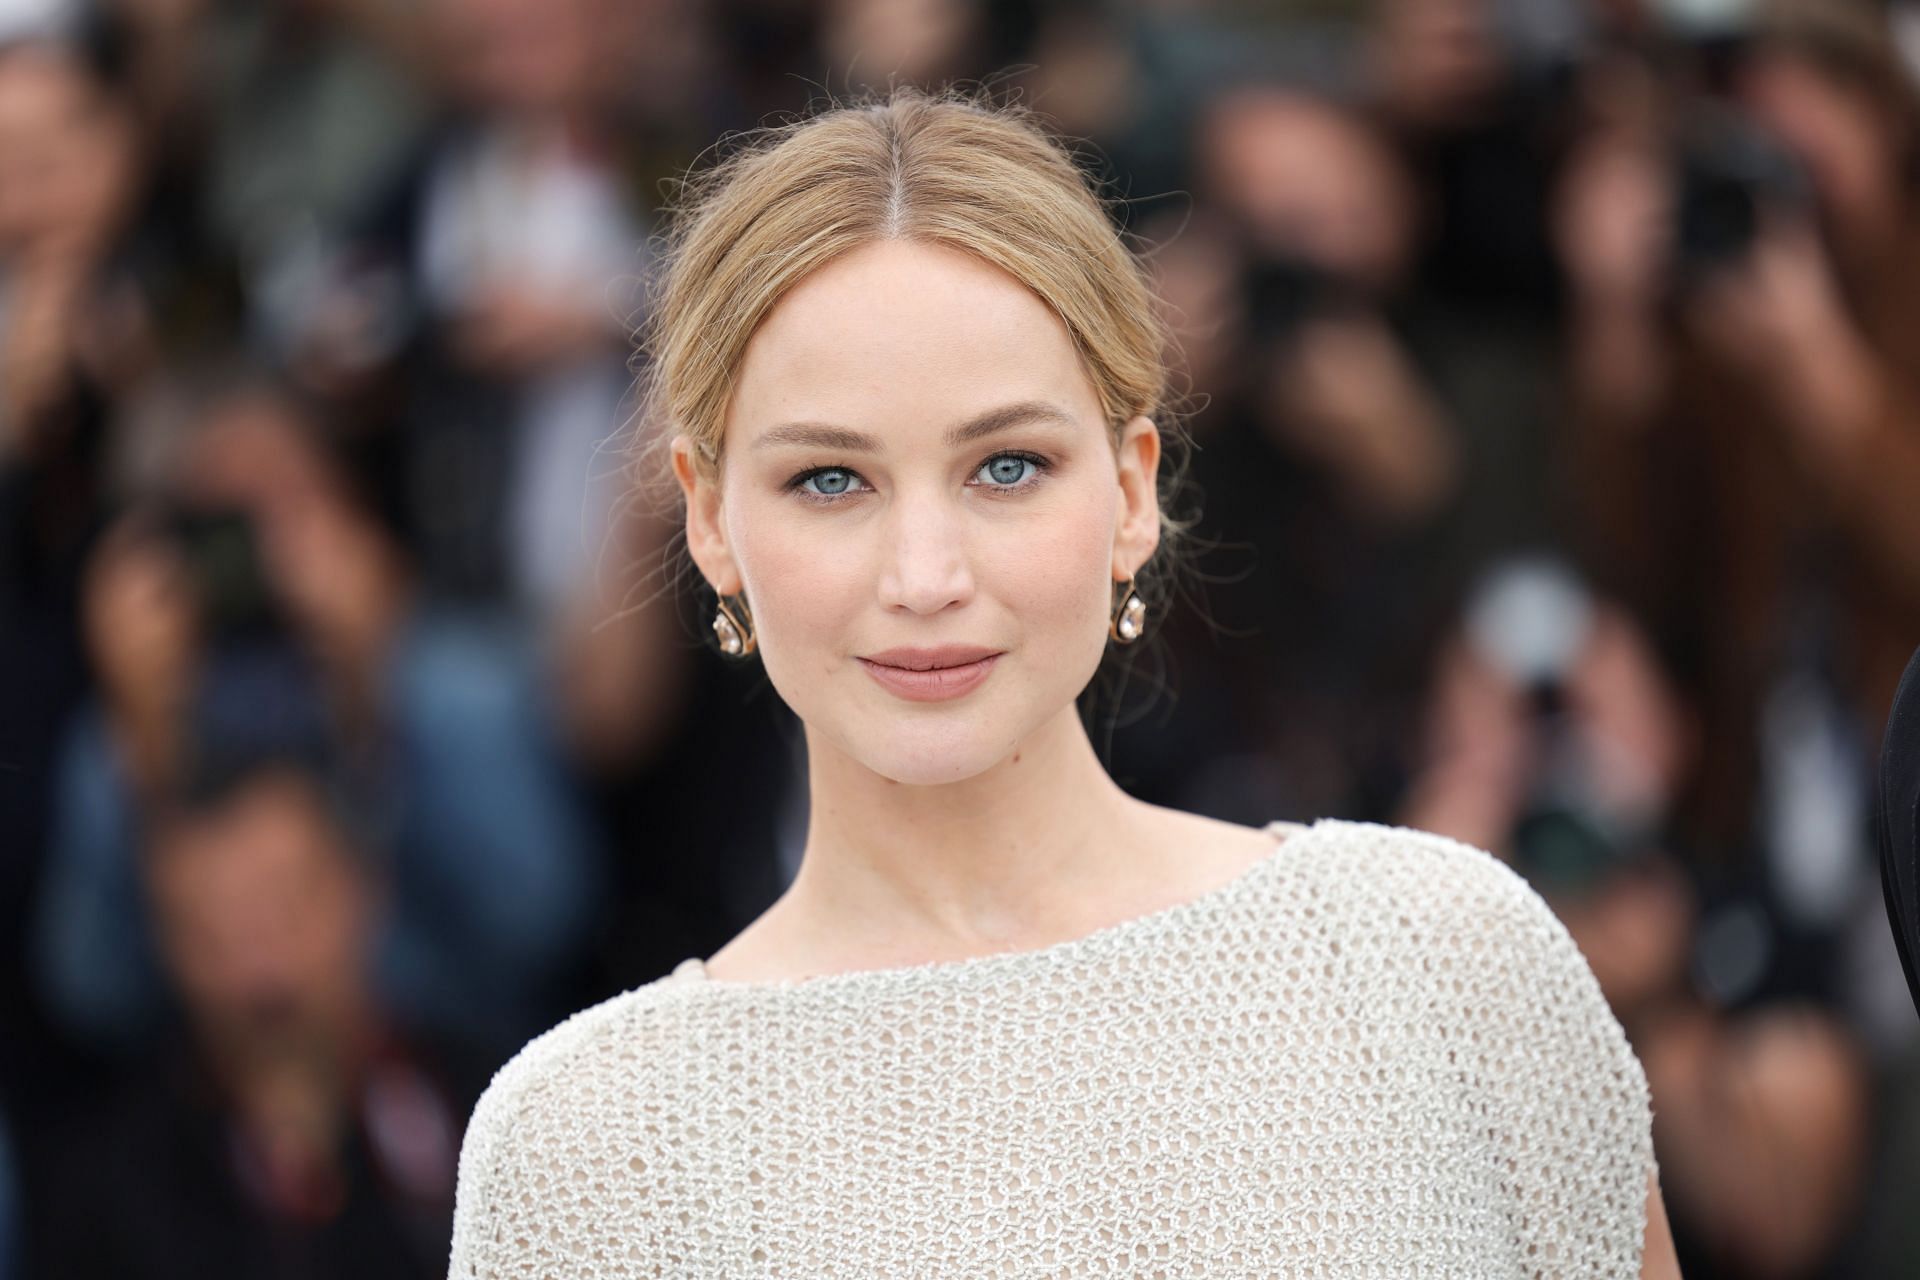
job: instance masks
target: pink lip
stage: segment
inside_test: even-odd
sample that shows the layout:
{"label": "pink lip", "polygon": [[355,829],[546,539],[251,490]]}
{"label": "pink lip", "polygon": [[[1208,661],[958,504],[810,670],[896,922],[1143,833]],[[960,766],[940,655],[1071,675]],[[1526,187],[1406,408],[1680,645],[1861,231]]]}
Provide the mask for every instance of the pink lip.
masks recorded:
{"label": "pink lip", "polygon": [[925,649],[900,648],[892,649],[859,659],[866,670],[879,684],[907,701],[942,701],[962,696],[983,682],[995,664],[1001,652],[975,646],[945,646]]}

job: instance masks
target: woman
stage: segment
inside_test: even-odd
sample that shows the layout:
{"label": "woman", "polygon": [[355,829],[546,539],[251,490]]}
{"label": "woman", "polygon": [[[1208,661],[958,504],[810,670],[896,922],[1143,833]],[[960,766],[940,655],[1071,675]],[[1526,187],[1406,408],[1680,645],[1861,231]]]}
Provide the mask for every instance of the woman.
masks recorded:
{"label": "woman", "polygon": [[1489,854],[1427,833],[1331,820],[1248,829],[1133,802],[1102,771],[1074,705],[1108,648],[1133,643],[1152,621],[1140,581],[1159,540],[1161,345],[1144,279],[1066,154],[1018,115],[901,93],[797,125],[719,168],[687,207],[652,322],[653,395],[685,506],[688,551],[721,600],[714,623],[723,648],[757,660],[806,726],[812,809],[803,864],[789,892],[718,953],[573,1017],[522,1051],[477,1106],[462,1156],[451,1275],[456,1277],[1401,1274],[1477,1276],[1673,1275],[1653,1169],[1645,1078],[1576,948],[1539,899]]}

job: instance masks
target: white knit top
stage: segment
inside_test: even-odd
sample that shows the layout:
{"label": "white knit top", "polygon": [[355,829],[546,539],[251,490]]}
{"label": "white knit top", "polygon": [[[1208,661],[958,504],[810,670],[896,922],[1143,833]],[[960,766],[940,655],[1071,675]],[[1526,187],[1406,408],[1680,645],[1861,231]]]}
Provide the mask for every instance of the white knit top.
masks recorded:
{"label": "white knit top", "polygon": [[577,1014],[530,1043],[498,1073],[475,1109],[461,1152],[450,1276],[458,1280],[662,1277],[1132,1277],[1637,1278],[1652,1152],[1650,1104],[1643,1071],[1570,935],[1523,879],[1481,849],[1407,828],[1328,819],[1270,825],[1279,848],[1235,879],[1193,900],[1039,950],[778,983],[711,980],[699,961]]}

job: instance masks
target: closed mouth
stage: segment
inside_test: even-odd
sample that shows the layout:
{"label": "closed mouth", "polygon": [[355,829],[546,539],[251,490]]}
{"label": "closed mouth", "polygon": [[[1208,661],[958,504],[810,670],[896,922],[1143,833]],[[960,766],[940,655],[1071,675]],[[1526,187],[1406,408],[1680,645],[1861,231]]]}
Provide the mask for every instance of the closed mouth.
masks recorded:
{"label": "closed mouth", "polygon": [[[907,658],[897,654],[889,654],[886,661],[862,657],[860,661],[874,680],[898,697],[915,702],[939,702],[965,695],[987,679],[1002,653],[994,651],[976,651],[978,656],[958,661],[944,655],[938,659],[923,657]],[[911,660],[915,665],[903,665]]]}
{"label": "closed mouth", "polygon": [[955,646],[941,649],[915,650],[896,649],[861,657],[862,662],[899,671],[920,672],[971,666],[997,655],[1002,652],[984,648]]}

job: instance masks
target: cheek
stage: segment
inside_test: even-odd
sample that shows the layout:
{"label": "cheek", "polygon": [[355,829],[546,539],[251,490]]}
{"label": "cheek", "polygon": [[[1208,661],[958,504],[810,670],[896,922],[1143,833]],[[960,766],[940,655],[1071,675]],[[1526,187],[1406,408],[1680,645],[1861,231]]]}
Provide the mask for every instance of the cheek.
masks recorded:
{"label": "cheek", "polygon": [[834,522],[770,508],[767,504],[747,504],[728,520],[728,535],[753,616],[753,625],[762,642],[761,658],[772,667],[805,660],[803,655],[843,634],[864,607],[871,607],[873,593],[868,582],[865,552],[843,527],[836,529]]}
{"label": "cheek", "polygon": [[1016,613],[1034,640],[1044,631],[1051,645],[1057,635],[1061,642],[1097,650],[1104,641],[1103,625],[1112,592],[1110,570],[1117,495],[1088,487],[1062,496],[1058,506],[1033,525],[1010,532],[982,572],[990,576],[994,594]]}

